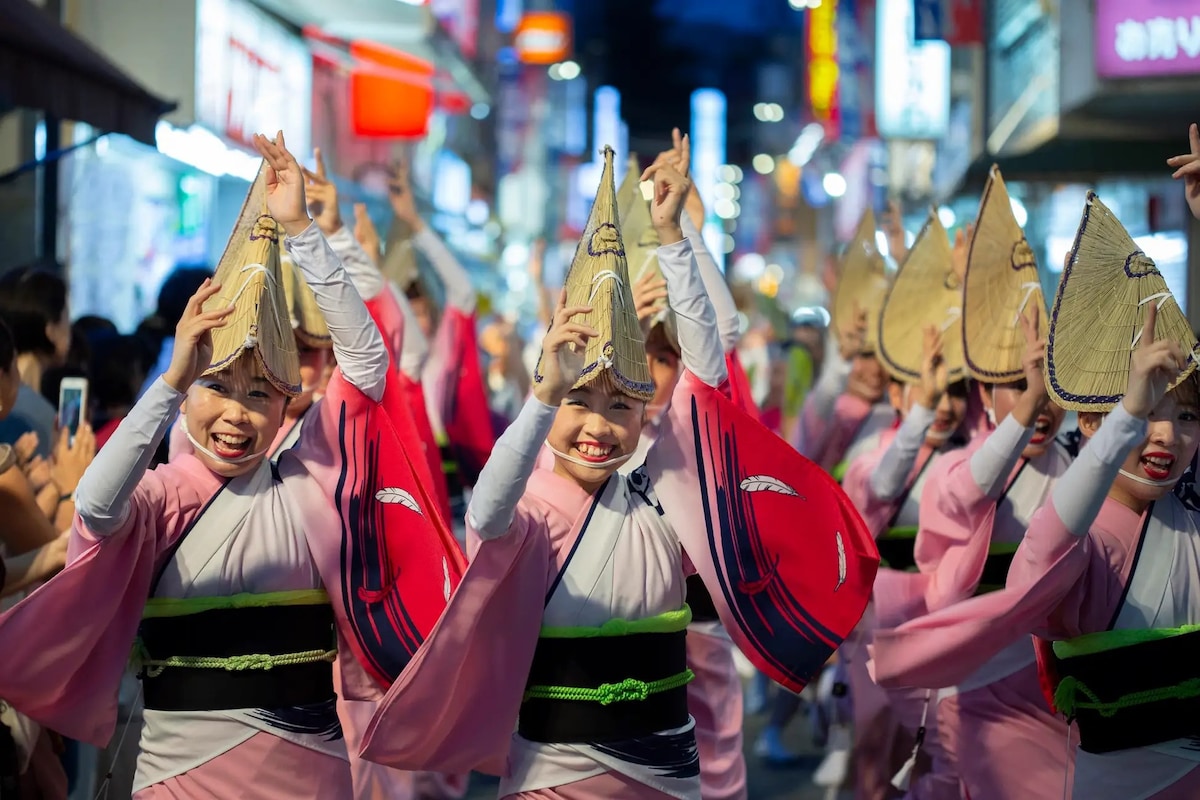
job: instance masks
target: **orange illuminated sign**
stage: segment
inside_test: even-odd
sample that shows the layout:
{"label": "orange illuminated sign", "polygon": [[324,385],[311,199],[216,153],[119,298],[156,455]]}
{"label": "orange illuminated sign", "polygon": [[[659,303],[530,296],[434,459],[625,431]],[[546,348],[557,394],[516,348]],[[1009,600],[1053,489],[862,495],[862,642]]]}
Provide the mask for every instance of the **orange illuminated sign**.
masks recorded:
{"label": "orange illuminated sign", "polygon": [[837,136],[839,131],[838,95],[839,81],[837,22],[837,0],[824,0],[817,7],[807,10],[807,56],[809,99],[814,119],[824,124],[828,136]]}
{"label": "orange illuminated sign", "polygon": [[350,105],[353,131],[357,136],[391,138],[421,137],[427,133],[429,118],[434,106],[433,64],[411,55],[373,42],[359,40],[350,44],[350,53],[355,62],[350,77]]}
{"label": "orange illuminated sign", "polygon": [[514,46],[520,61],[527,64],[546,65],[557,63],[569,59],[572,49],[572,20],[568,14],[557,12],[529,12],[523,16],[514,33]]}

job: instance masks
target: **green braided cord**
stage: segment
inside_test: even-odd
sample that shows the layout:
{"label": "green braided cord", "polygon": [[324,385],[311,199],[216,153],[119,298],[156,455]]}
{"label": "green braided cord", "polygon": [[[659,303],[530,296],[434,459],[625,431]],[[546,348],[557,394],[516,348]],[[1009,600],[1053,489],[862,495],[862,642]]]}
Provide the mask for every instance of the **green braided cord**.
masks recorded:
{"label": "green braided cord", "polygon": [[641,701],[650,696],[684,686],[694,679],[695,675],[689,668],[684,671],[665,678],[649,682],[628,678],[616,683],[605,683],[594,689],[574,687],[550,686],[531,686],[525,691],[524,700],[539,699],[596,702],[606,706],[616,702]]}
{"label": "green braided cord", "polygon": [[214,597],[176,598],[149,598],[143,613],[143,619],[185,616],[215,610],[283,606],[328,605],[331,601],[326,591],[320,589],[285,591],[258,594],[248,593]]}
{"label": "green braided cord", "polygon": [[544,625],[539,632],[540,638],[570,639],[583,638],[612,637],[652,633],[673,633],[685,630],[692,620],[691,608],[685,604],[681,609],[666,612],[652,617],[635,620],[613,619],[598,627],[572,626],[553,627]]}
{"label": "green braided cord", "polygon": [[830,472],[831,476],[837,483],[841,484],[848,470],[849,465],[849,461],[842,461],[835,465]]}
{"label": "green braided cord", "polygon": [[[1147,704],[1169,700],[1194,698],[1200,696],[1200,678],[1187,680],[1174,685],[1126,694],[1111,702],[1104,702],[1088,688],[1085,684],[1073,677],[1067,676],[1061,680],[1055,691],[1055,707],[1069,719],[1074,718],[1077,709],[1085,709],[1098,711],[1102,717],[1111,718],[1121,710]],[[1081,694],[1087,701],[1079,700]]]}
{"label": "green braided cord", "polygon": [[1062,659],[1067,659],[1116,649],[1193,633],[1200,632],[1200,625],[1187,625],[1176,628],[1146,629],[1127,629],[1089,633],[1069,640],[1053,642],[1054,654]]}
{"label": "green braided cord", "polygon": [[1021,543],[1005,542],[994,542],[989,545],[988,556],[1001,555],[1010,555],[1016,553]]}
{"label": "green braided cord", "polygon": [[889,539],[915,539],[918,531],[918,526],[898,526],[889,529],[883,534],[882,538]]}
{"label": "green braided cord", "polygon": [[148,677],[156,677],[169,667],[197,669],[223,669],[228,671],[269,670],[275,667],[289,666],[321,662],[333,663],[338,655],[336,650],[312,650],[295,653],[274,655],[266,654],[249,654],[226,657],[174,656],[163,659],[152,659],[143,642],[139,637],[134,643],[134,664],[144,669]]}

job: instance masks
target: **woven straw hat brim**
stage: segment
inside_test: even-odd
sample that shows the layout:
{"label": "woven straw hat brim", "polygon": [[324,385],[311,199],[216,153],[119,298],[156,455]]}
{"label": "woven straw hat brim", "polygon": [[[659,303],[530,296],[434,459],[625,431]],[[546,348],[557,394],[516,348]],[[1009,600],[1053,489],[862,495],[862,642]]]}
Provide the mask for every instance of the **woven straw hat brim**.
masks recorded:
{"label": "woven straw hat brim", "polygon": [[1149,303],[1157,304],[1156,339],[1177,341],[1184,352],[1190,354],[1186,369],[1169,384],[1172,389],[1195,371],[1197,342],[1194,333],[1154,262],[1138,247],[1118,218],[1090,191],[1070,256],[1061,278],[1051,315],[1046,364],[1047,387],[1054,401],[1065,409],[1086,412],[1111,412],[1127,390],[1131,356],[1144,324]]}
{"label": "woven straw hat brim", "polygon": [[312,348],[332,349],[332,337],[324,317],[320,310],[313,292],[306,282],[303,276],[286,253],[281,253],[281,265],[286,299],[294,334],[305,346]]}
{"label": "woven straw hat brim", "polygon": [[213,350],[212,364],[203,374],[210,375],[228,368],[242,356],[252,351],[267,379],[283,394],[295,397],[300,391],[298,351],[286,297],[280,257],[280,241],[284,232],[266,212],[265,171],[262,167],[250,189],[232,234],[215,272],[214,280],[222,289],[204,305],[206,312],[231,306],[235,308],[225,324],[212,332]]}
{"label": "woven straw hat brim", "polygon": [[419,269],[411,227],[404,221],[394,218],[388,233],[380,270],[386,278],[402,288],[410,286],[419,276]]}
{"label": "woven straw hat brim", "polygon": [[[574,388],[579,388],[605,375],[631,397],[647,401],[653,397],[654,386],[645,355],[645,342],[637,319],[626,255],[617,219],[616,201],[611,147],[604,149],[605,163],[597,193],[586,227],[564,282],[568,306],[591,306],[593,311],[578,320],[600,331],[599,336],[589,340],[582,372]],[[541,357],[533,381],[541,382]]]}
{"label": "woven straw hat brim", "polygon": [[641,199],[640,182],[639,184],[640,172],[636,153],[630,153],[627,162],[627,167],[625,175],[616,193],[616,202],[618,217],[618,224],[622,232],[627,231],[629,224],[629,216],[633,209],[636,200]]}
{"label": "woven straw hat brim", "polygon": [[942,332],[943,357],[951,383],[967,376],[963,355],[961,325],[962,311],[962,287],[953,271],[951,251],[947,232],[933,212],[900,267],[880,314],[878,356],[886,371],[895,379],[906,382],[920,380],[926,326],[932,324]]}
{"label": "woven straw hat brim", "polygon": [[1041,288],[1036,259],[1012,211],[1011,200],[998,168],[993,166],[984,192],[969,249],[964,289],[962,330],[965,363],[971,376],[984,383],[1007,383],[1021,380],[1024,375],[1022,364],[1027,347],[1020,319],[1032,309],[1038,309],[1039,335],[1045,337],[1049,329],[1047,309]]}
{"label": "woven straw hat brim", "polygon": [[879,316],[890,286],[886,263],[876,244],[876,226],[873,212],[869,207],[864,213],[854,237],[843,255],[839,278],[835,289],[831,311],[831,326],[838,335],[855,317],[856,309],[866,313],[867,319],[867,329],[864,345],[864,352],[874,352],[877,348],[877,333]]}

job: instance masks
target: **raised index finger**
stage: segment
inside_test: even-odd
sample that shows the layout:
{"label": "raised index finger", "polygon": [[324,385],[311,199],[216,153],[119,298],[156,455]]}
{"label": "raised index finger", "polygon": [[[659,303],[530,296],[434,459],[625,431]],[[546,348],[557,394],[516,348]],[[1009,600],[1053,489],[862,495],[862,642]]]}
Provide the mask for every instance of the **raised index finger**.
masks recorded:
{"label": "raised index finger", "polygon": [[1139,341],[1139,346],[1145,348],[1152,344],[1155,340],[1155,333],[1157,313],[1158,310],[1157,303],[1152,302],[1147,305],[1147,311],[1141,337]]}
{"label": "raised index finger", "polygon": [[677,170],[684,177],[689,176],[690,162],[690,136],[684,135],[681,142],[681,158]]}
{"label": "raised index finger", "polygon": [[318,146],[314,151],[315,169],[317,177],[324,179],[326,178],[326,169],[321,150]]}
{"label": "raised index finger", "polygon": [[1189,136],[1191,153],[1195,156],[1200,156],[1200,129],[1195,122],[1189,128]]}

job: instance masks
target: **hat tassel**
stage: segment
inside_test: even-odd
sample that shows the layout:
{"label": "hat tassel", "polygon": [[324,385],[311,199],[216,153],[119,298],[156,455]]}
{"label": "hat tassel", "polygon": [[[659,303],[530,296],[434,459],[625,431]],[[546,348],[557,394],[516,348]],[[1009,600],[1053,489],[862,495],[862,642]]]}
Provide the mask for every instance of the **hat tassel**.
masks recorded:
{"label": "hat tassel", "polygon": [[917,732],[916,739],[912,752],[909,757],[892,779],[891,785],[898,790],[907,792],[910,785],[912,773],[915,769],[917,757],[923,744],[926,733],[926,725],[928,712],[932,696],[932,691],[927,691],[924,701],[920,725]]}

